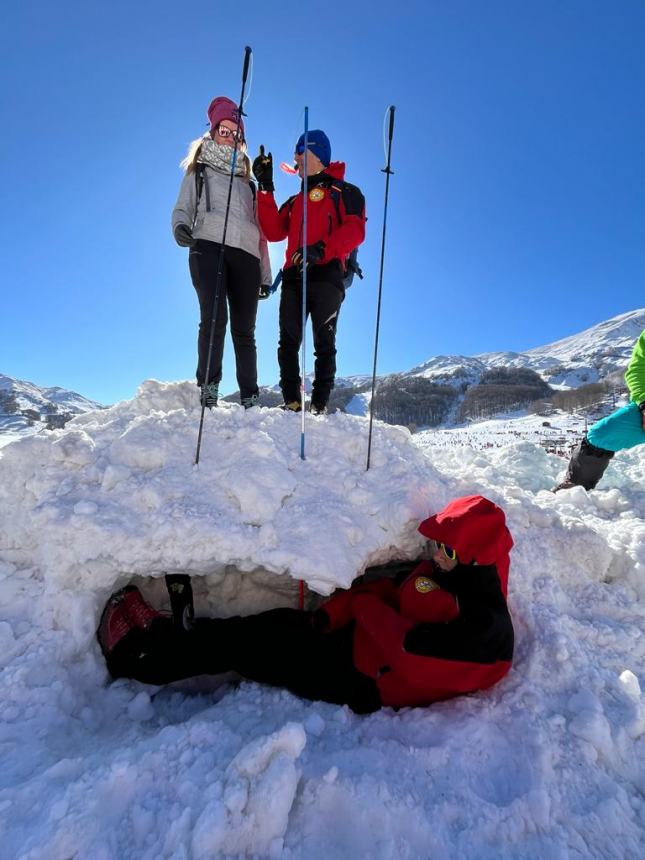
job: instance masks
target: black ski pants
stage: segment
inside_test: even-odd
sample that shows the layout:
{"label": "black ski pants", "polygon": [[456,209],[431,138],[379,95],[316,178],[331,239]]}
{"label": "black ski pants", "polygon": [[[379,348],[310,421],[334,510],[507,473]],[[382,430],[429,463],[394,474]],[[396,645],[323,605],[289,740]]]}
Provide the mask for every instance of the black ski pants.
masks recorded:
{"label": "black ski pants", "polygon": [[246,679],[287,689],[304,698],[348,705],[358,713],[369,713],[381,707],[377,685],[374,680],[355,669],[352,658],[353,624],[330,633],[320,632],[311,625],[312,613],[286,608],[270,610],[253,616],[220,619],[197,619],[190,631],[177,630],[171,619],[161,618],[154,621],[148,631],[136,629],[127,634],[108,658],[108,668],[113,677],[129,677],[145,683],[160,685],[198,675],[234,671]]}
{"label": "black ski pants", "polygon": [[219,294],[209,375],[209,379],[205,380],[221,244],[198,239],[195,247],[191,248],[189,255],[189,266],[192,281],[198,296],[200,308],[200,320],[198,338],[198,349],[197,384],[220,383],[222,374],[222,361],[226,328],[230,311],[231,331],[235,355],[237,380],[241,398],[249,397],[258,393],[257,378],[257,358],[255,338],[255,328],[260,286],[260,259],[240,249],[226,246],[225,250],[223,271]]}
{"label": "black ski pants", "polygon": [[[345,295],[337,265],[324,280],[319,273],[318,279],[308,280],[307,289],[306,315],[311,317],[315,360],[312,399],[318,406],[326,405],[333,387],[336,370],[336,333],[339,310]],[[278,353],[280,372],[280,384],[285,402],[299,400],[301,381],[299,359],[299,352],[302,340],[302,278],[283,279],[279,315],[280,335]]]}

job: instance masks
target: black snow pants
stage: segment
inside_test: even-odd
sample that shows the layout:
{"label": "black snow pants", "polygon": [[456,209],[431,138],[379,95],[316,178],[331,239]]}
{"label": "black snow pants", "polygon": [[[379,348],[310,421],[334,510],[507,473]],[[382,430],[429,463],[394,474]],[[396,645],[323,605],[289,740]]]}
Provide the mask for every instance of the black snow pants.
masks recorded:
{"label": "black snow pants", "polygon": [[[336,333],[339,311],[344,298],[344,290],[340,265],[336,260],[328,264],[312,267],[308,272],[306,315],[311,317],[315,361],[312,400],[318,406],[326,406],[333,386],[336,370]],[[299,352],[302,340],[302,277],[291,273],[296,270],[287,270],[282,285],[279,317],[280,335],[278,353],[280,372],[280,384],[285,402],[299,400],[301,381],[299,359]]]}
{"label": "black snow pants", "polygon": [[615,453],[592,445],[585,436],[573,451],[566,475],[565,481],[582,486],[588,491],[595,488],[602,477],[610,461]]}
{"label": "black snow pants", "polygon": [[260,286],[260,262],[258,258],[240,249],[227,246],[225,250],[223,273],[219,296],[217,314],[208,380],[205,379],[219,258],[221,245],[207,240],[197,240],[195,247],[191,248],[189,255],[189,266],[192,281],[198,296],[200,308],[200,321],[198,339],[198,349],[197,384],[220,383],[222,374],[222,361],[226,328],[228,319],[227,304],[231,322],[231,330],[236,362],[236,373],[241,399],[258,393],[257,380],[257,360],[255,336],[255,328]]}
{"label": "black snow pants", "polygon": [[177,630],[171,619],[157,618],[147,631],[137,628],[126,635],[106,660],[112,677],[126,677],[157,685],[204,674],[217,674],[234,671],[246,679],[287,689],[303,698],[347,705],[358,713],[369,713],[381,707],[377,685],[373,679],[355,669],[352,658],[353,624],[329,633],[320,632],[312,626],[312,613],[286,608],[266,611],[256,615],[223,619],[197,619],[190,631]]}

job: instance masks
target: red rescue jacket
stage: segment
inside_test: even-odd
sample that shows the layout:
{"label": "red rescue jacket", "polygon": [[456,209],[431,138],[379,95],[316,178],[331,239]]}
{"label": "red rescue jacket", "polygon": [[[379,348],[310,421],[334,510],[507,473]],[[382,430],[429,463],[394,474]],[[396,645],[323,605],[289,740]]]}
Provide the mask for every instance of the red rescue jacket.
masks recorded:
{"label": "red rescue jacket", "polygon": [[424,521],[419,528],[423,535],[456,548],[460,564],[451,571],[440,571],[431,561],[423,561],[398,585],[391,579],[382,579],[352,588],[333,597],[322,606],[332,630],[351,622],[355,622],[353,656],[356,669],[376,680],[383,704],[392,706],[421,705],[492,686],[510,670],[514,643],[513,628],[505,597],[512,540],[501,509],[480,495],[456,499],[438,514]]}
{"label": "red rescue jacket", "polygon": [[[348,255],[365,240],[365,203],[363,195],[357,187],[344,181],[345,163],[333,161],[324,171],[308,178],[307,237],[303,239],[303,190],[291,197],[278,209],[273,193],[259,191],[257,201],[258,215],[261,227],[268,241],[275,242],[287,239],[284,268],[286,273],[292,267],[291,258],[298,248],[321,241],[325,242],[325,254],[319,266],[338,259],[345,270]],[[336,195],[338,205],[333,201]]]}

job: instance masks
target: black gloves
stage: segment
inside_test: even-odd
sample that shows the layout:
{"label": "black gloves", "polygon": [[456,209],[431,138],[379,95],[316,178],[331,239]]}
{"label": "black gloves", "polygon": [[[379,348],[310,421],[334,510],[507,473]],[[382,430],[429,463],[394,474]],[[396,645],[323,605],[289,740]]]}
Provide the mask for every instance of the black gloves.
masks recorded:
{"label": "black gloves", "polygon": [[272,154],[265,155],[264,146],[260,145],[259,155],[254,159],[252,167],[253,173],[256,180],[261,191],[274,192],[273,175],[273,167]]}
{"label": "black gloves", "polygon": [[311,265],[319,263],[323,260],[325,252],[325,242],[319,241],[312,245],[305,246],[305,248],[300,247],[294,253],[291,258],[291,263],[302,271],[303,263],[308,267]]}
{"label": "black gloves", "polygon": [[177,244],[183,247],[193,247],[196,243],[196,241],[192,234],[191,228],[184,224],[178,224],[174,230],[174,237]]}

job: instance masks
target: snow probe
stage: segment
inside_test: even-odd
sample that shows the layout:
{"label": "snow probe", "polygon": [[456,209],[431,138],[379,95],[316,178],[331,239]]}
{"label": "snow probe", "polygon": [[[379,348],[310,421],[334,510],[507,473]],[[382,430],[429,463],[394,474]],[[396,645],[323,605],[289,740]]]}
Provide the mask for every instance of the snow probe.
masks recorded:
{"label": "snow probe", "polygon": [[389,126],[386,167],[382,170],[386,175],[384,209],[381,250],[377,308],[374,351],[373,368],[371,392],[369,414],[368,449],[367,454],[366,471],[369,470],[370,464],[373,418],[377,360],[380,318],[382,287],[384,262],[389,185],[389,179],[393,172],[391,168],[391,152],[393,135],[395,106],[388,107],[389,115]]}
{"label": "snow probe", "polygon": [[301,357],[301,439],[300,454],[301,460],[305,459],[305,370],[306,320],[307,286],[307,243],[308,179],[308,106],[304,107],[304,121],[303,198],[303,224],[302,243],[303,247],[302,280],[302,334]]}
{"label": "snow probe", "polygon": [[[230,174],[221,245],[219,254],[212,314],[208,352],[204,384],[208,385],[215,329],[217,318],[219,298],[223,274],[225,246],[232,190],[237,158],[237,147],[234,148]],[[242,84],[241,95],[238,110],[236,134],[239,134],[241,120],[244,104],[244,96],[250,60],[252,52],[251,48],[247,46],[245,50],[242,78]],[[205,411],[206,406],[204,397],[202,396],[201,413],[195,459],[195,465],[199,464],[199,460]]]}

